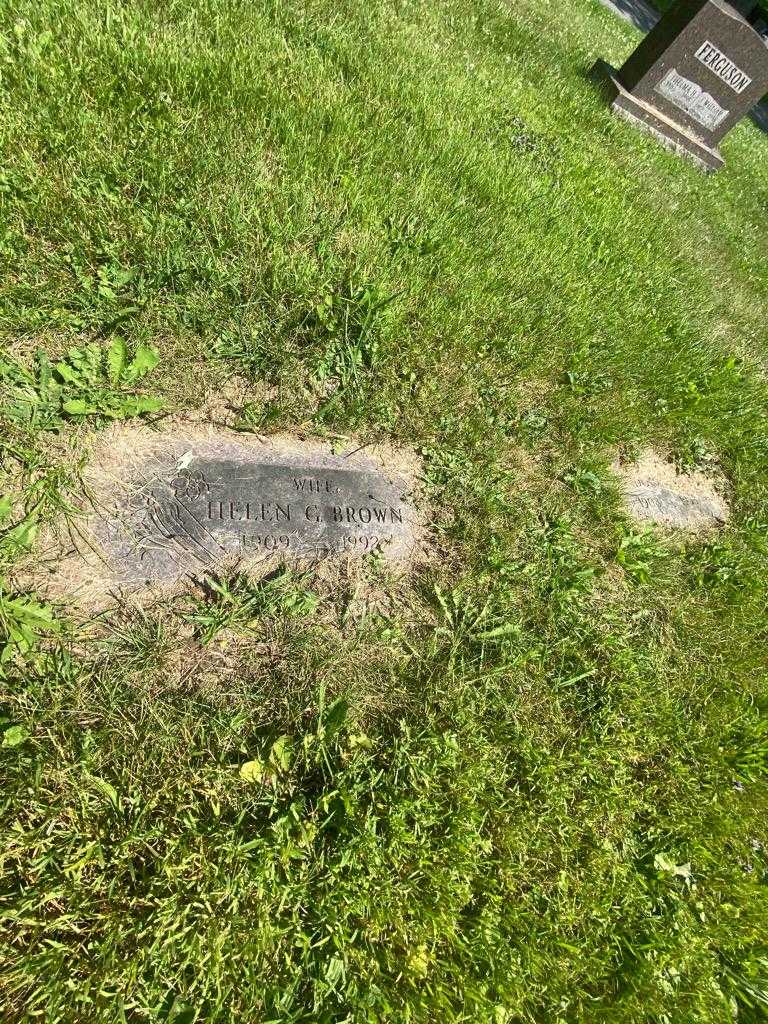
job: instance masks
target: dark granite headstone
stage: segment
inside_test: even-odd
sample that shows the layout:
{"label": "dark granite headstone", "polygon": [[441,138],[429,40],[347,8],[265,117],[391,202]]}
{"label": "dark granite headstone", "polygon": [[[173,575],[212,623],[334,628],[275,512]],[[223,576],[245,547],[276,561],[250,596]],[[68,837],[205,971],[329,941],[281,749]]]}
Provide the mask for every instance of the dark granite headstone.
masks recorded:
{"label": "dark granite headstone", "polygon": [[415,513],[408,499],[406,482],[359,457],[353,460],[341,456],[288,454],[231,442],[192,446],[182,440],[148,462],[140,463],[107,505],[102,505],[86,524],[90,545],[96,545],[118,587],[168,581],[213,570],[224,561],[248,561],[278,557],[286,560],[357,556],[379,552],[388,560],[406,557],[413,547]]}
{"label": "dark granite headstone", "polygon": [[729,0],[730,4],[742,15],[746,18],[750,18],[754,15],[758,8],[757,0]]}
{"label": "dark granite headstone", "polygon": [[614,111],[650,131],[668,146],[693,158],[707,171],[716,170],[724,164],[718,146],[723,137],[748,113],[768,90],[768,48],[764,40],[736,9],[724,0],[680,0],[660,19],[618,72],[600,60],[593,70],[607,86]]}

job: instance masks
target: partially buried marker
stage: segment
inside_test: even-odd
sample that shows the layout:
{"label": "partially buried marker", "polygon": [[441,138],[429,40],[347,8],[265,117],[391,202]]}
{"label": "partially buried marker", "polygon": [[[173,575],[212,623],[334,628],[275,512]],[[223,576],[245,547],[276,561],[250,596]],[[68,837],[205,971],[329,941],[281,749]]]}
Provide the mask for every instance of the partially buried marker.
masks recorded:
{"label": "partially buried marker", "polygon": [[617,464],[614,468],[620,480],[627,510],[636,521],[674,528],[698,531],[722,527],[729,517],[728,505],[712,479],[700,472],[682,473],[650,450],[645,450],[636,463],[624,466]]}
{"label": "partially buried marker", "polygon": [[129,589],[205,574],[225,564],[251,564],[271,560],[298,561],[356,557],[377,553],[390,562],[407,560],[413,553],[418,518],[411,500],[412,485],[401,473],[391,471],[382,458],[368,457],[364,452],[336,455],[310,448],[296,450],[251,439],[240,441],[229,435],[148,436],[138,432],[133,463],[125,473],[126,437],[122,438],[123,455],[118,459],[120,475],[102,461],[88,481],[93,511],[74,525],[75,550],[69,553],[67,578],[79,559],[94,567],[107,589]]}

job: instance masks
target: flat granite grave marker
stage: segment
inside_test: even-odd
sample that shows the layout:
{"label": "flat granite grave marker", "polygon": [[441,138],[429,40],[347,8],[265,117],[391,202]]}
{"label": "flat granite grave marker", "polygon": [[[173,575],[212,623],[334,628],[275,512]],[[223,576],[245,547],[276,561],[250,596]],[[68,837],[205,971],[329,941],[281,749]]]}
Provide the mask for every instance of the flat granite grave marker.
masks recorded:
{"label": "flat granite grave marker", "polygon": [[385,460],[369,458],[363,451],[339,456],[316,450],[294,451],[254,440],[240,441],[229,435],[154,437],[139,434],[134,461],[130,461],[130,434],[110,463],[109,448],[88,482],[92,509],[70,528],[75,547],[67,553],[65,570],[58,563],[54,570],[65,583],[60,589],[72,591],[65,581],[80,580],[76,590],[93,589],[90,571],[100,578],[101,590],[126,590],[203,575],[227,564],[248,567],[262,561],[307,561],[379,554],[387,561],[402,561],[413,554],[418,519],[410,495],[412,486],[399,471],[390,472]]}
{"label": "flat granite grave marker", "polygon": [[592,73],[604,84],[615,112],[655,135],[667,146],[692,158],[706,171],[718,170],[724,162],[718,148],[720,141],[755,105],[768,90],[768,48],[765,41],[736,9],[724,0],[678,0],[649,33],[618,71],[599,60]]}
{"label": "flat granite grave marker", "polygon": [[626,508],[632,518],[642,523],[650,523],[678,529],[699,531],[722,527],[729,517],[728,505],[712,479],[702,472],[680,472],[670,463],[661,458],[651,450],[645,450],[634,464],[627,465],[615,464],[614,469],[620,480]]}

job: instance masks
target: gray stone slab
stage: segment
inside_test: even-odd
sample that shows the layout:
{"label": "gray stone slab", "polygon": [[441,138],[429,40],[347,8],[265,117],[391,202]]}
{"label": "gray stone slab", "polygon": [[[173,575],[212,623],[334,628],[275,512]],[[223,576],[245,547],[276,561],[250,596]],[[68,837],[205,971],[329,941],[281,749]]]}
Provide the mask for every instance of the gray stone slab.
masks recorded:
{"label": "gray stone slab", "polygon": [[703,526],[719,526],[726,522],[722,502],[708,496],[683,494],[663,485],[648,483],[638,485],[626,493],[627,505],[634,519],[682,528],[699,528]]}
{"label": "gray stone slab", "polygon": [[722,526],[728,520],[729,508],[722,493],[723,481],[719,481],[719,490],[712,478],[701,472],[680,473],[672,464],[649,449],[642,453],[636,462],[628,465],[615,464],[614,469],[620,479],[627,511],[636,521],[689,530],[706,530]]}
{"label": "gray stone slab", "polygon": [[136,468],[121,485],[114,499],[88,521],[87,530],[118,584],[127,585],[171,581],[186,575],[199,576],[227,562],[281,558],[287,560],[357,557],[378,552],[391,561],[409,556],[412,548],[416,518],[404,480],[360,459],[352,461],[342,456],[287,454],[230,442],[195,447],[182,440]]}

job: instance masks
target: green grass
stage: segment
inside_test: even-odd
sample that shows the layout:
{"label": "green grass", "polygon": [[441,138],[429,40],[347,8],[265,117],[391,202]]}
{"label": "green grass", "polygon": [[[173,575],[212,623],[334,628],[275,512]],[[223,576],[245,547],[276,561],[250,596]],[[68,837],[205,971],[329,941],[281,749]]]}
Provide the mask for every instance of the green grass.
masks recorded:
{"label": "green grass", "polygon": [[[768,696],[765,685],[768,451],[766,212],[768,139],[746,121],[723,143],[728,169],[710,179],[609,114],[585,74],[598,55],[618,64],[639,38],[595,0],[560,5],[547,0],[308,0],[129,0],[107,3],[11,0],[0,11],[0,257],[2,261],[3,412],[2,767],[0,1007],[7,1022],[433,1022],[674,1024],[768,1019]],[[351,580],[286,576],[260,587],[239,579],[210,581],[192,594],[137,610],[126,605],[86,623],[13,585],[40,525],[67,513],[87,438],[111,417],[193,409],[235,377],[250,382],[241,426],[410,443],[422,454],[437,559],[397,582],[376,564],[365,569],[387,601],[368,610]],[[717,537],[678,540],[633,528],[622,515],[609,463],[648,444],[689,466],[717,466],[729,482],[734,517]],[[121,373],[134,357],[160,361],[147,380]]]}

